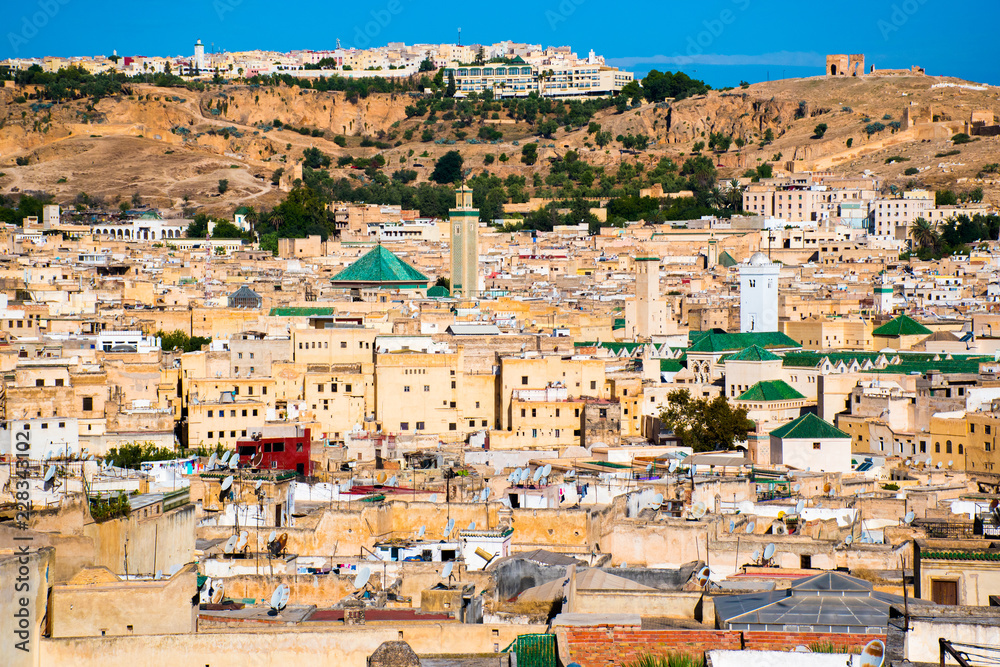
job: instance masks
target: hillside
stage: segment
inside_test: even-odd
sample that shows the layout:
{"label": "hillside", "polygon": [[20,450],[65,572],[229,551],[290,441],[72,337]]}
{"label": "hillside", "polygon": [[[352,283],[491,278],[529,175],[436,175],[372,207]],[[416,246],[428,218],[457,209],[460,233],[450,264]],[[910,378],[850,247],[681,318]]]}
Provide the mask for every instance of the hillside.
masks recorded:
{"label": "hillside", "polygon": [[[336,167],[338,158],[384,156],[386,176],[401,168],[417,172],[417,182],[428,179],[436,158],[450,150],[459,150],[474,173],[484,168],[501,177],[548,175],[549,159],[575,149],[586,163],[613,173],[622,161],[654,165],[664,156],[680,163],[690,155],[695,142],[707,142],[713,133],[747,142],[741,150],[734,145],[714,157],[722,176],[733,176],[767,161],[780,168],[827,169],[850,175],[868,169],[898,185],[912,182],[934,188],[969,189],[984,165],[998,161],[999,137],[983,137],[960,147],[951,146],[951,132],[944,124],[936,131],[894,130],[891,123],[902,123],[907,106],[955,126],[978,110],[994,119],[1000,115],[1000,98],[994,89],[974,90],[954,86],[968,83],[942,77],[902,76],[853,79],[818,77],[755,84],[743,89],[717,91],[673,103],[643,104],[620,113],[613,107],[597,111],[589,119],[614,137],[631,133],[651,138],[645,151],[621,152],[617,141],[598,149],[584,121],[568,132],[560,126],[549,139],[537,137],[541,119],[512,118],[495,103],[495,112],[406,115],[421,96],[377,93],[362,98],[345,94],[287,87],[211,86],[205,92],[137,85],[131,95],[51,104],[32,99],[32,90],[0,88],[0,192],[45,191],[66,203],[82,192],[110,200],[139,193],[144,202],[164,208],[204,207],[207,212],[226,215],[243,202],[273,207],[284,195],[270,180],[278,167],[291,173],[307,148],[317,148],[332,159],[331,176],[362,176],[356,169]],[[539,161],[530,167],[519,160],[521,148],[530,140],[539,142]],[[497,142],[466,143],[486,127],[503,132]],[[977,181],[992,202],[1000,201],[997,182]],[[877,122],[886,127],[868,136],[864,127]],[[814,128],[821,123],[828,125],[825,136],[814,138]],[[226,194],[217,193],[220,178],[230,183]],[[773,134],[773,142],[760,146],[767,131]],[[921,172],[911,177],[902,173],[913,166]],[[427,129],[434,133],[431,141],[420,140]],[[499,158],[485,168],[486,154]],[[885,164],[894,155],[908,161]],[[956,150],[960,153],[942,158],[934,156]],[[333,141],[341,134],[343,147]]]}

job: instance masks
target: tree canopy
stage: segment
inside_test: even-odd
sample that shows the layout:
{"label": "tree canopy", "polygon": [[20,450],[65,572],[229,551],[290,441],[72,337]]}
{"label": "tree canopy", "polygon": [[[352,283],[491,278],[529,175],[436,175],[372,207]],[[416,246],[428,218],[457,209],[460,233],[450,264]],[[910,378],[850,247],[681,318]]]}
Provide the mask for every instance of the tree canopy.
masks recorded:
{"label": "tree canopy", "polygon": [[733,408],[725,397],[717,396],[713,399],[692,397],[687,389],[671,391],[668,395],[668,404],[660,416],[662,423],[676,435],[684,446],[690,447],[696,452],[731,449],[736,441],[745,441],[748,433],[755,428],[755,423],[747,417],[747,411],[744,407]]}

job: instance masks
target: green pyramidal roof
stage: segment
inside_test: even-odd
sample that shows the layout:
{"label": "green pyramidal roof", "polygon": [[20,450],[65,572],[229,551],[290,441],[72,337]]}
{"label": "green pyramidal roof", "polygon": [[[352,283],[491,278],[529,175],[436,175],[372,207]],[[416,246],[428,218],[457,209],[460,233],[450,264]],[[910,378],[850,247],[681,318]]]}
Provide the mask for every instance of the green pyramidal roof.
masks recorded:
{"label": "green pyramidal roof", "polygon": [[426,287],[428,278],[379,244],[369,252],[332,278],[333,283],[379,284],[384,283],[394,286]]}
{"label": "green pyramidal roof", "polygon": [[762,381],[755,384],[737,398],[737,400],[759,402],[800,400],[806,398],[802,394],[782,380],[775,380],[771,381]]}
{"label": "green pyramidal roof", "polygon": [[779,356],[763,348],[758,345],[754,344],[727,358],[727,360],[736,361],[751,361],[755,362],[780,360]]}
{"label": "green pyramidal roof", "polygon": [[930,335],[932,331],[906,315],[901,315],[873,331],[873,336],[892,337],[916,335]]}
{"label": "green pyramidal roof", "polygon": [[830,424],[812,413],[808,413],[773,431],[770,435],[783,439],[850,439],[850,435]]}
{"label": "green pyramidal roof", "polygon": [[737,265],[736,261],[727,251],[723,251],[718,258],[718,263],[727,268]]}

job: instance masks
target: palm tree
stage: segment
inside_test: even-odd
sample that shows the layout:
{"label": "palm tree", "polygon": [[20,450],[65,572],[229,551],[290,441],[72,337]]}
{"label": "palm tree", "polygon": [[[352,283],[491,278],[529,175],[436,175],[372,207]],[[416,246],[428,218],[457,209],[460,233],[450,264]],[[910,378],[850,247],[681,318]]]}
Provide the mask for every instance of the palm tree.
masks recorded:
{"label": "palm tree", "polygon": [[708,193],[708,203],[711,207],[716,209],[723,208],[726,204],[726,195],[716,186]]}
{"label": "palm tree", "polygon": [[245,211],[244,216],[249,226],[252,239],[257,240],[256,226],[260,219],[260,215],[253,206],[248,206]]}
{"label": "palm tree", "polygon": [[940,244],[940,236],[932,223],[922,217],[918,217],[911,224],[909,231],[915,245],[920,249],[934,249]]}
{"label": "palm tree", "polygon": [[729,208],[735,211],[738,211],[742,209],[743,197],[743,189],[738,180],[734,178],[729,182],[726,194],[727,202]]}

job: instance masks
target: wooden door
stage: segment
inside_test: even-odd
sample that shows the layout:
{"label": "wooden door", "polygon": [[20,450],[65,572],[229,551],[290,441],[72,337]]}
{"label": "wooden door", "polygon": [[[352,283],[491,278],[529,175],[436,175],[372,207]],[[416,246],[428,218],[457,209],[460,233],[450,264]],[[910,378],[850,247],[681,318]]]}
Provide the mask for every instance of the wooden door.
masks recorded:
{"label": "wooden door", "polygon": [[949,580],[932,580],[932,601],[938,604],[947,605],[958,605],[958,582]]}

